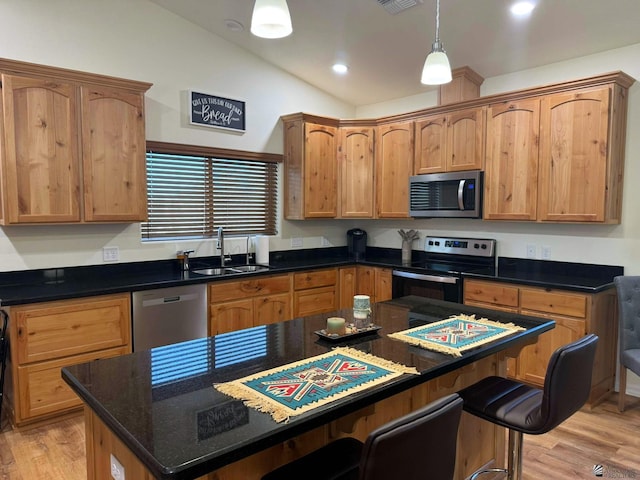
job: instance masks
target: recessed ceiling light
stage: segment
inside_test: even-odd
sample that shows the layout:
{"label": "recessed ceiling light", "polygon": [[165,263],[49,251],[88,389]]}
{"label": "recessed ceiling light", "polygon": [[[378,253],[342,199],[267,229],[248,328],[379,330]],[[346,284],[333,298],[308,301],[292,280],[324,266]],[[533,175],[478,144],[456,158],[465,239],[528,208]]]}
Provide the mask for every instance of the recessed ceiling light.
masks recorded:
{"label": "recessed ceiling light", "polygon": [[531,1],[518,1],[511,6],[510,10],[513,15],[518,16],[525,16],[530,14],[535,7],[535,2]]}
{"label": "recessed ceiling light", "polygon": [[346,74],[348,70],[348,69],[347,65],[337,63],[333,65],[332,68],[335,73],[342,74]]}
{"label": "recessed ceiling light", "polygon": [[244,28],[243,24],[236,20],[232,19],[225,19],[224,22],[225,26],[230,30],[236,32],[240,32],[244,30]]}

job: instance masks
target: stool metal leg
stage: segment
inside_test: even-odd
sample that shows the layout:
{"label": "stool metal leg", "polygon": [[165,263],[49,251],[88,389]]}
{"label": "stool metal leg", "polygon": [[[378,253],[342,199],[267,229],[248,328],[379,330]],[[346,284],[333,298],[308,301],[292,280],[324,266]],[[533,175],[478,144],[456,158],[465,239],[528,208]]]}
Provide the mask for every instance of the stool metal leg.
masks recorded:
{"label": "stool metal leg", "polygon": [[509,449],[508,472],[508,480],[522,480],[522,457],[523,437],[523,433],[509,428]]}

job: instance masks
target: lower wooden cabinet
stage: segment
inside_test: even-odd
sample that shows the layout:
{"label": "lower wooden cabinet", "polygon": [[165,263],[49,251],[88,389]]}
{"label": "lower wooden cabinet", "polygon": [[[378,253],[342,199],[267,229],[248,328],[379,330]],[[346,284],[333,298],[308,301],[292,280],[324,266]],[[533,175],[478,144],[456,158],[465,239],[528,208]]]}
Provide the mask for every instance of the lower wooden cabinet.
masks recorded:
{"label": "lower wooden cabinet", "polygon": [[387,268],[359,265],[357,267],[357,294],[369,295],[372,303],[380,302],[392,299],[392,269]]}
{"label": "lower wooden cabinet", "polygon": [[492,281],[465,279],[464,284],[464,304],[552,319],[556,324],[554,329],[540,335],[536,344],[524,347],[517,359],[512,359],[508,365],[507,374],[516,379],[541,387],[543,386],[549,360],[554,351],[561,346],[579,339],[588,334],[593,333],[599,336],[592,380],[592,387],[588,402],[592,407],[605,399],[614,389],[616,367],[617,315],[616,295],[614,289],[592,294],[556,289],[549,289]]}
{"label": "lower wooden cabinet", "polygon": [[338,307],[338,269],[334,268],[326,269],[314,270],[293,274],[293,308],[295,317],[306,316],[332,311]]}
{"label": "lower wooden cabinet", "polygon": [[11,320],[9,332],[11,345],[7,381],[5,385],[9,409],[15,425],[20,426],[54,417],[79,408],[82,402],[71,390],[61,377],[61,369],[66,366],[131,353],[131,340],[130,293],[15,306],[10,309]]}
{"label": "lower wooden cabinet", "polygon": [[290,276],[286,274],[270,276],[256,277],[243,280],[234,280],[211,283],[208,290],[209,314],[209,334],[214,335],[290,319],[291,313]]}

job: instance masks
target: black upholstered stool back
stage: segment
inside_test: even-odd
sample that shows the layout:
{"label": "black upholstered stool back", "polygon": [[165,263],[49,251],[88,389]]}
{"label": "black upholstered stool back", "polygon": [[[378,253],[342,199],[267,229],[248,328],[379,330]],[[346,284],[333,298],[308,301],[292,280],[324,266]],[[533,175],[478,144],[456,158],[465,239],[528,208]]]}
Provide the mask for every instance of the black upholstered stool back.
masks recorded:
{"label": "black upholstered stool back", "polygon": [[348,437],[337,440],[303,457],[284,465],[262,477],[262,480],[291,480],[295,479],[316,480],[449,480],[453,478],[455,468],[457,433],[462,410],[462,400],[456,393],[435,401],[407,415],[386,424],[371,432],[363,444],[355,438]]}

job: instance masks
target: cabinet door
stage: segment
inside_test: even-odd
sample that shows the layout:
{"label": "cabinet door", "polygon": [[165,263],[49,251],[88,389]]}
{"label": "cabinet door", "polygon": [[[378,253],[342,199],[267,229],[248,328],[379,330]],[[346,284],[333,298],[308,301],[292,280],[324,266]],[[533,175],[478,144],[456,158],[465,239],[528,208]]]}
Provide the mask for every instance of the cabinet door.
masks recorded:
{"label": "cabinet door", "polygon": [[338,158],[340,166],[340,218],[373,218],[374,212],[373,206],[374,202],[374,128],[370,127],[359,128],[351,127],[342,127],[340,131],[340,146],[338,150]]}
{"label": "cabinet door", "polygon": [[541,387],[544,386],[546,372],[549,360],[554,351],[562,346],[575,341],[584,336],[586,333],[585,321],[580,319],[568,318],[560,316],[542,314],[538,312],[522,309],[520,314],[541,317],[546,317],[550,318],[556,322],[555,328],[540,335],[536,344],[523,348],[518,359],[518,377],[524,381],[534,384]]}
{"label": "cabinet door", "polygon": [[435,116],[426,118],[415,123],[415,144],[414,167],[414,174],[423,174],[444,172],[446,169],[446,162],[445,158],[446,154],[447,128],[446,129],[447,121],[446,116]]}
{"label": "cabinet door", "polygon": [[71,84],[42,79],[32,79],[2,74],[2,92],[5,154],[2,164],[2,171],[6,188],[4,196],[6,223],[37,223],[76,222],[80,220],[79,194],[79,154],[77,104],[77,87]]}
{"label": "cabinet door", "polygon": [[337,214],[337,127],[305,123],[304,180],[304,218],[335,218]]}
{"label": "cabinet door", "polygon": [[68,366],[92,361],[97,359],[113,357],[129,353],[126,347],[101,351],[23,366],[17,367],[17,382],[19,386],[18,399],[15,405],[15,421],[19,424],[37,417],[60,413],[81,406],[82,402],[61,377],[61,369]]}
{"label": "cabinet door", "polygon": [[601,222],[605,220],[606,183],[608,172],[609,87],[551,95],[543,98],[541,108],[541,126],[538,218],[543,221],[584,222]]}
{"label": "cabinet door", "polygon": [[376,167],[376,212],[378,218],[405,218],[409,216],[409,178],[413,170],[414,142],[414,127],[413,122],[403,122],[394,124],[378,126],[375,161]]}
{"label": "cabinet door", "polygon": [[147,219],[146,172],[146,148],[144,110],[144,94],[130,93],[102,87],[81,87],[82,105],[82,141],[85,220],[98,222],[121,221],[143,221]]}
{"label": "cabinet door", "polygon": [[392,270],[387,268],[375,268],[375,302],[381,302],[389,300],[392,298]]}
{"label": "cabinet door", "polygon": [[16,332],[12,347],[16,352],[18,363],[23,364],[52,359],[115,347],[129,345],[131,324],[129,294],[71,300],[65,300],[12,307],[12,317],[15,322]]}
{"label": "cabinet door", "polygon": [[253,299],[246,299],[244,300],[233,301],[210,305],[210,331],[211,335],[216,335],[252,327],[254,314],[253,307]]}
{"label": "cabinet door", "polygon": [[331,286],[298,291],[294,292],[294,317],[312,315],[332,311],[336,309],[337,302],[335,286]]}
{"label": "cabinet door", "polygon": [[254,299],[253,307],[254,311],[254,326],[263,325],[289,320],[291,319],[291,296],[287,293]]}
{"label": "cabinet door", "polygon": [[357,294],[357,280],[356,267],[339,268],[339,290],[338,307],[339,309],[348,308],[353,308],[353,296]]}
{"label": "cabinet door", "polygon": [[357,270],[356,294],[365,295],[369,295],[372,302],[375,302],[375,285],[376,287],[375,278],[375,268],[373,267],[358,265]]}
{"label": "cabinet door", "polygon": [[540,99],[533,99],[491,105],[487,112],[486,154],[484,184],[484,218],[490,220],[536,220],[538,174],[539,122]]}
{"label": "cabinet door", "polygon": [[447,127],[447,134],[446,171],[482,170],[484,155],[485,136],[484,122],[485,110],[482,108],[476,108],[452,113],[448,116]]}

